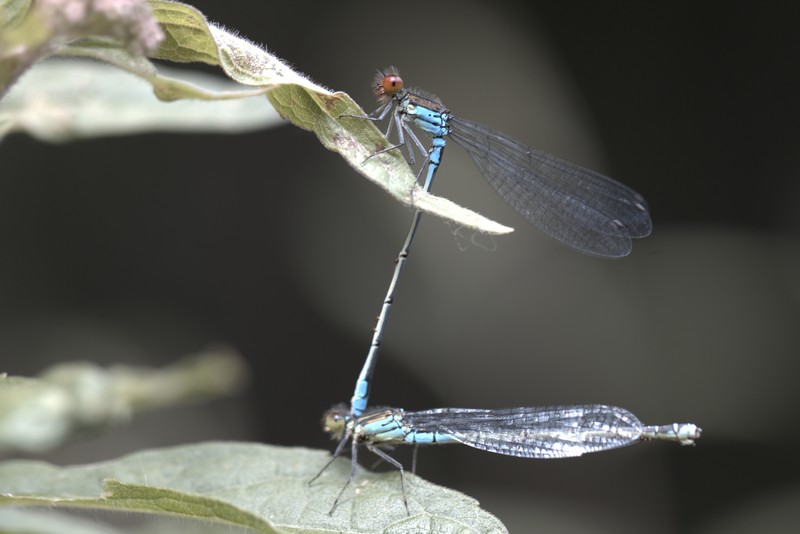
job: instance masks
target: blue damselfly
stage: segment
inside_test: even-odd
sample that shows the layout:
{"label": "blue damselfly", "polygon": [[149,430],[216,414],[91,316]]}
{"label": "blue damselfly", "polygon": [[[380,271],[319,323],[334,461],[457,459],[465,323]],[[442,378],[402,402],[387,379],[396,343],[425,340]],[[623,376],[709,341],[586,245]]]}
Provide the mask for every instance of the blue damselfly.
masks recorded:
{"label": "blue damselfly", "polygon": [[353,418],[348,407],[342,403],[327,411],[323,418],[323,429],[339,442],[332,458],[315,479],[341,454],[347,443],[351,442],[351,475],[334,502],[332,512],[356,474],[358,446],[363,446],[399,470],[404,501],[407,509],[403,466],[383,450],[398,445],[428,445],[461,444],[494,453],[527,458],[566,458],[631,445],[641,441],[660,440],[677,442],[683,445],[694,445],[694,441],[700,437],[701,429],[694,424],[680,423],[657,426],[646,426],[632,413],[622,408],[604,405],[573,405],[542,407],[522,407],[490,410],[486,409],[442,408],[411,412],[396,408],[374,407]]}

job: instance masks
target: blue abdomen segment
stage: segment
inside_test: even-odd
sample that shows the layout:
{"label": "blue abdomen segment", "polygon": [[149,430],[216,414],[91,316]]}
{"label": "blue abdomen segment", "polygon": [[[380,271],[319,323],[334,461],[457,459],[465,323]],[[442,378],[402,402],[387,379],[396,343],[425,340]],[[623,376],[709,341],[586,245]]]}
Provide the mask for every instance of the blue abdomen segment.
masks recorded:
{"label": "blue abdomen segment", "polygon": [[434,432],[424,431],[413,431],[405,436],[404,442],[412,444],[427,444],[434,445],[438,444],[459,443],[453,436],[435,431]]}
{"label": "blue abdomen segment", "polygon": [[434,137],[432,141],[429,158],[429,163],[431,167],[437,168],[441,163],[442,154],[446,144],[445,138],[441,137]]}
{"label": "blue abdomen segment", "polygon": [[367,406],[367,401],[369,393],[369,379],[365,377],[360,376],[356,384],[356,389],[351,401],[352,413],[357,416],[363,413]]}
{"label": "blue abdomen segment", "polygon": [[436,428],[415,428],[412,421],[406,419],[404,410],[395,409],[379,409],[360,418],[354,430],[354,434],[359,441],[376,445],[387,444],[445,444],[458,442],[453,436]]}
{"label": "blue abdomen segment", "polygon": [[433,137],[442,137],[448,135],[449,131],[449,113],[444,107],[438,108],[432,107],[433,103],[410,94],[399,106],[402,114],[406,115],[405,119],[418,127]]}
{"label": "blue abdomen segment", "polygon": [[417,106],[414,111],[407,113],[413,117],[412,121],[414,124],[435,138],[444,136],[448,134],[449,130],[447,126],[447,115],[440,112]]}

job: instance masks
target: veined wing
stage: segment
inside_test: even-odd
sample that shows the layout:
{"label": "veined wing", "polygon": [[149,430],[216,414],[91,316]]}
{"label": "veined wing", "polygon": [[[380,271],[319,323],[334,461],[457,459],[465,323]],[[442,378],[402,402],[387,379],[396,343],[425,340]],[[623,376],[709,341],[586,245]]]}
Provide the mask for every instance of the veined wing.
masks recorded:
{"label": "veined wing", "polygon": [[647,205],[643,197],[630,188],[610,178],[522,144],[480,124],[455,117],[450,117],[450,138],[467,151],[482,174],[504,200],[508,203],[524,218],[547,234],[578,250],[595,255],[618,257],[627,255],[631,248],[631,238],[645,237],[651,233],[652,225]]}
{"label": "veined wing", "polygon": [[404,417],[417,432],[436,432],[450,436],[460,443],[489,452],[521,457],[538,458],[555,458],[579,456],[583,454],[625,446],[636,442],[640,439],[643,425],[632,413],[621,408],[602,405],[573,405],[575,406],[523,407],[493,410],[483,409],[442,408],[415,412],[405,412]]}

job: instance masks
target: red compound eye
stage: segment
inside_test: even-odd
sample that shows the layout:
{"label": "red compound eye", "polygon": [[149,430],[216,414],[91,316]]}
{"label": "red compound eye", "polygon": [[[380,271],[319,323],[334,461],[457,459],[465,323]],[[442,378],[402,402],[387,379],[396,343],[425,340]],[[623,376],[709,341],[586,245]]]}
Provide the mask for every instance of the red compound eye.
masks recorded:
{"label": "red compound eye", "polygon": [[380,90],[382,94],[389,95],[393,95],[402,90],[404,86],[402,78],[396,74],[388,74],[384,76],[380,83]]}

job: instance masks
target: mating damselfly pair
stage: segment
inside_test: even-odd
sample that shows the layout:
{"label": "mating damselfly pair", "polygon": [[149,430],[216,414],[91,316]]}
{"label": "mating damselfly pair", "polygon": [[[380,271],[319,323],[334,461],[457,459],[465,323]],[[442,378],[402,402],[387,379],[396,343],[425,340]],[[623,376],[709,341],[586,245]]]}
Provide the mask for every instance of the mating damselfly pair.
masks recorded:
{"label": "mating damselfly pair", "polygon": [[[397,131],[398,143],[369,156],[406,147],[410,164],[414,164],[414,147],[424,155],[418,178],[427,167],[424,189],[429,190],[440,165],[447,138],[464,148],[487,181],[521,216],[548,235],[583,253],[607,257],[623,257],[631,251],[631,239],[649,236],[652,226],[647,204],[641,195],[615,180],[520,143],[483,125],[456,117],[435,96],[407,88],[394,67],[379,72],[372,87],[382,105],[369,116],[352,116],[356,120],[389,121],[385,136]],[[331,460],[312,481],[317,479],[351,442],[351,475],[334,502],[331,514],[356,473],[358,446],[363,446],[400,470],[404,502],[408,511],[402,465],[382,449],[400,445],[436,445],[458,443],[495,453],[530,458],[564,458],[625,446],[648,440],[667,440],[690,446],[702,431],[695,424],[683,423],[648,427],[626,409],[597,404],[495,409],[442,408],[412,412],[396,408],[368,407],[370,388],[385,325],[395,297],[396,287],[422,214],[416,210],[405,241],[396,261],[394,273],[377,321],[368,355],[358,378],[350,406],[338,405],[324,414],[323,428],[339,441]],[[411,129],[413,124],[432,138],[428,149]]]}

